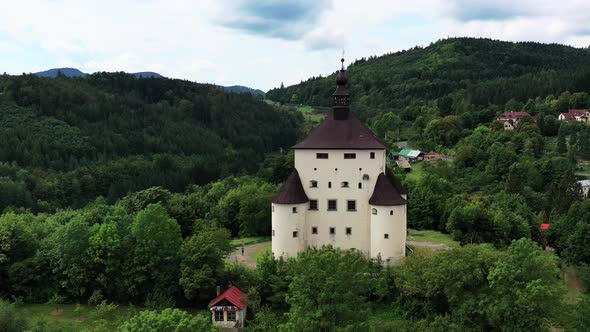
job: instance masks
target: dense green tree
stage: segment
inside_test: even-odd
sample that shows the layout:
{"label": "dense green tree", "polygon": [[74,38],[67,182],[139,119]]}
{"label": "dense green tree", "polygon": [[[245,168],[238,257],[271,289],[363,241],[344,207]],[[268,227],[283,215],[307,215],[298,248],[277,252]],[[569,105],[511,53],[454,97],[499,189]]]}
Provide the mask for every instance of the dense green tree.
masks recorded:
{"label": "dense green tree", "polygon": [[[293,264],[293,278],[289,287],[289,293],[286,298],[290,308],[287,322],[281,326],[281,329],[303,331],[330,330],[340,328],[360,328],[366,317],[368,309],[366,299],[371,287],[371,278],[368,273],[369,267],[366,260],[361,253],[353,251],[349,252],[342,252],[338,249],[330,247],[324,247],[320,249],[309,249],[299,254],[297,259]],[[321,284],[317,280],[322,280]]]}
{"label": "dense green tree", "polygon": [[567,152],[567,148],[565,130],[565,126],[561,125],[559,128],[557,140],[557,150],[560,154],[564,154]]}
{"label": "dense green tree", "polygon": [[223,272],[224,264],[224,258],[234,249],[230,242],[230,234],[226,229],[216,228],[202,230],[198,233],[184,240],[180,250],[180,278],[179,283],[183,290],[186,298],[192,299],[201,294],[210,295],[215,287],[218,279]]}
{"label": "dense green tree", "polygon": [[181,310],[169,308],[159,312],[148,310],[141,311],[140,313],[126,321],[118,327],[117,331],[124,332],[165,332],[169,331],[186,332],[213,332],[218,330],[210,322],[210,318],[204,315],[193,316]]}
{"label": "dense green tree", "polygon": [[128,291],[141,298],[151,293],[173,294],[178,278],[178,253],[182,243],[179,225],[167,215],[166,211],[159,205],[151,204],[138,213],[130,227],[129,236],[131,243],[131,249],[128,254],[125,269]]}

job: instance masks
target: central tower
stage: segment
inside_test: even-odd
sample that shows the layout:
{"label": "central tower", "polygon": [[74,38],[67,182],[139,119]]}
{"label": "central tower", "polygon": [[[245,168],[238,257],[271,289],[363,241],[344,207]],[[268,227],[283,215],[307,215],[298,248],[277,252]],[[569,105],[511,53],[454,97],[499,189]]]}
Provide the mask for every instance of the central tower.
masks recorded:
{"label": "central tower", "polygon": [[294,146],[295,170],[272,200],[272,249],[275,256],[293,256],[308,247],[318,247],[328,244],[345,249],[358,250],[373,258],[380,257],[387,263],[392,263],[405,255],[406,229],[406,193],[399,181],[386,168],[386,150],[388,146],[374,135],[350,110],[350,95],[347,88],[347,80],[342,58],[342,66],[336,76],[336,89],[333,95],[332,110],[325,120],[302,141]]}

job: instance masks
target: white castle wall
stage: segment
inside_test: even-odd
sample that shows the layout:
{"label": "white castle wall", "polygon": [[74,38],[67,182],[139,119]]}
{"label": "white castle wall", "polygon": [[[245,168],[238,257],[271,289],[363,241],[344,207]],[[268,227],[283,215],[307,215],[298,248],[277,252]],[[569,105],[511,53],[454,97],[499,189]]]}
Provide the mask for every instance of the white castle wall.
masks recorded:
{"label": "white castle wall", "polygon": [[[276,257],[284,256],[285,257],[296,256],[296,254],[305,248],[305,240],[306,236],[305,227],[305,218],[307,211],[307,203],[302,204],[272,204],[272,251]],[[293,231],[298,231],[298,237],[293,237]],[[293,213],[294,206],[297,210],[297,213]]]}
{"label": "white castle wall", "polygon": [[[384,263],[388,265],[396,262],[405,255],[406,235],[407,205],[397,205],[395,206],[372,206],[371,209],[376,209],[376,214],[371,213],[371,234],[370,243],[371,249],[370,254],[371,258],[376,258],[380,256]],[[387,233],[388,238],[384,237]]]}

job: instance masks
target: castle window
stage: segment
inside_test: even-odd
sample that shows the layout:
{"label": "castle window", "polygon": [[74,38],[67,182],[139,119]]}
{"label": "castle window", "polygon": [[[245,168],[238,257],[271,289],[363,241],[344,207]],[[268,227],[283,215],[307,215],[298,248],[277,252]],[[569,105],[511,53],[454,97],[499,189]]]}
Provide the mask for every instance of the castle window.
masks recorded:
{"label": "castle window", "polygon": [[298,231],[293,231],[292,236],[293,234],[293,238],[297,238],[298,236]]}
{"label": "castle window", "polygon": [[372,208],[372,210],[371,210],[373,215],[377,215],[377,209],[376,208]]}
{"label": "castle window", "polygon": [[317,188],[318,186],[318,182],[315,180],[311,180],[310,183],[310,187],[313,188]]}
{"label": "castle window", "polygon": [[389,239],[389,234],[385,233],[387,234],[384,234],[384,239]]}
{"label": "castle window", "polygon": [[224,321],[224,312],[222,311],[215,311],[215,321]]}
{"label": "castle window", "polygon": [[328,182],[328,188],[331,188],[331,182]]}
{"label": "castle window", "polygon": [[309,210],[318,210],[318,204],[317,200],[310,200],[309,203]]}
{"label": "castle window", "polygon": [[352,235],[352,228],[350,227],[346,227],[346,235]]}
{"label": "castle window", "polygon": [[361,189],[362,189],[362,184],[360,181],[358,184],[358,188]]}
{"label": "castle window", "polygon": [[370,159],[375,159],[375,152],[370,152]]}
{"label": "castle window", "polygon": [[335,233],[335,227],[330,227],[329,230],[330,235],[334,235]]}
{"label": "castle window", "polygon": [[328,153],[316,153],[316,159],[328,159]]}
{"label": "castle window", "polygon": [[272,232],[272,236],[275,236],[275,231],[273,228]]}
{"label": "castle window", "polygon": [[346,181],[342,182],[341,183],[341,187],[343,188],[347,188],[349,187],[349,183]]}
{"label": "castle window", "polygon": [[356,201],[354,200],[348,200],[347,203],[347,210],[350,211],[356,211]]}
{"label": "castle window", "polygon": [[344,159],[356,159],[356,153],[344,153]]}
{"label": "castle window", "polygon": [[328,200],[328,211],[336,211],[337,209],[337,200],[333,199],[329,199],[331,200]]}
{"label": "castle window", "polygon": [[228,311],[227,314],[227,321],[236,321],[236,312],[234,311]]}
{"label": "castle window", "polygon": [[393,215],[393,210],[390,210],[390,215]]}
{"label": "castle window", "polygon": [[293,207],[292,210],[293,213],[297,213],[297,207]]}
{"label": "castle window", "polygon": [[318,234],[318,228],[314,226],[313,228],[312,226],[312,234]]}

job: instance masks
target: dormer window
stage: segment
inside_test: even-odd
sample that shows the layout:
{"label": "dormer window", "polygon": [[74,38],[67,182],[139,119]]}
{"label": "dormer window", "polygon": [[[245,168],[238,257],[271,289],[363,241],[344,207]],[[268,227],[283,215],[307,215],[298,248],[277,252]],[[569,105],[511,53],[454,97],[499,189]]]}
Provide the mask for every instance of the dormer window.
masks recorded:
{"label": "dormer window", "polygon": [[349,186],[349,182],[345,181],[343,182],[341,182],[341,187],[344,188],[348,188]]}
{"label": "dormer window", "polygon": [[356,153],[344,153],[344,159],[356,159]]}
{"label": "dormer window", "polygon": [[318,182],[315,180],[311,180],[310,183],[310,187],[313,188],[317,188],[318,186]]}

